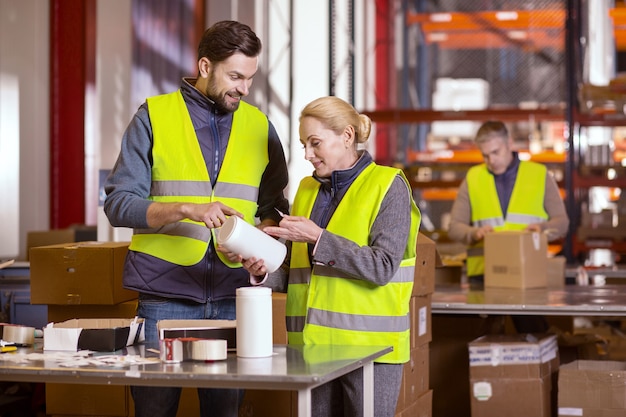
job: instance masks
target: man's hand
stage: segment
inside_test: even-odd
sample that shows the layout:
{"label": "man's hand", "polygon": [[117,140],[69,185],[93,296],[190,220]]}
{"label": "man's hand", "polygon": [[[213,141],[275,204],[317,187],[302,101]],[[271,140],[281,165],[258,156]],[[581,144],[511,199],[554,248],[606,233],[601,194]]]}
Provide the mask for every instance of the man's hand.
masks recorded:
{"label": "man's hand", "polygon": [[206,203],[204,204],[171,202],[173,203],[158,202],[154,202],[148,207],[147,214],[147,222],[150,227],[159,227],[186,219],[204,223],[209,228],[214,228],[221,227],[225,221],[227,216],[234,215],[243,218],[243,214],[234,209],[219,202]]}
{"label": "man's hand", "polygon": [[263,276],[268,272],[265,266],[263,260],[258,260],[253,257],[249,259],[242,260],[242,265],[251,275],[256,276]]}
{"label": "man's hand", "polygon": [[528,224],[525,230],[531,232],[535,232],[539,233],[542,232],[541,226],[538,224]]}
{"label": "man's hand", "polygon": [[487,226],[483,226],[475,229],[473,230],[471,235],[472,239],[474,242],[478,242],[483,240],[487,233],[489,233],[493,231],[493,227],[488,225]]}
{"label": "man's hand", "polygon": [[243,218],[243,214],[228,206],[227,206],[220,202],[211,202],[213,203],[199,204],[194,204],[188,205],[187,219],[188,219],[200,222],[204,222],[208,228],[220,228],[226,220],[227,216],[231,216],[234,215]]}

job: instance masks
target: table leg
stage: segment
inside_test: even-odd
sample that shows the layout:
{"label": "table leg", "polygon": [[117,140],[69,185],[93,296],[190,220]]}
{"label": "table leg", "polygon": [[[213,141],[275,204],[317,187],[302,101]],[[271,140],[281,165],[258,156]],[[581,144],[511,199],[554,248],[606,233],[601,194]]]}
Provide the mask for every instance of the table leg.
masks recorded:
{"label": "table leg", "polygon": [[298,390],[298,417],[311,417],[311,397],[312,399],[311,392],[312,390],[309,388],[305,389]]}
{"label": "table leg", "polygon": [[363,365],[363,390],[364,412],[364,417],[374,417],[374,367],[373,362],[369,362]]}

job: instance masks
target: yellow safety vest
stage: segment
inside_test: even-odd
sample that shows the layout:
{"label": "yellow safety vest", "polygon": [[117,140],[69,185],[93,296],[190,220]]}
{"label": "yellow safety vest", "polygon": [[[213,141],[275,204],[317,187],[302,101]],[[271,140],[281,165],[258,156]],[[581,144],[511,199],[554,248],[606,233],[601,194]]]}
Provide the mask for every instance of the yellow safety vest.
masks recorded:
{"label": "yellow safety vest", "polygon": [[[411,225],[400,268],[389,283],[383,286],[377,286],[367,281],[356,279],[329,266],[310,264],[306,243],[294,242],[292,248],[286,311],[289,344],[323,344],[385,346],[393,346],[394,350],[376,361],[384,363],[403,363],[408,361],[410,356],[410,324],[409,305],[414,277],[416,239],[421,218],[420,212],[411,198]],[[361,245],[368,245],[370,231],[385,196],[395,177],[400,174],[407,183],[407,193],[411,189],[401,170],[371,163],[354,181],[338,206],[327,226],[328,231],[345,237]],[[321,184],[310,176],[302,180],[294,201],[293,215],[309,217]]]}
{"label": "yellow safety vest", "polygon": [[[484,163],[471,168],[468,172],[466,177],[471,208],[471,221],[473,225],[478,227],[490,225],[496,230],[522,230],[529,224],[545,222],[549,217],[544,207],[545,184],[547,171],[545,165],[527,161],[521,161],[509,203],[506,218],[503,215],[498,196],[493,175],[488,170]],[[484,275],[484,245],[482,241],[469,247],[467,255],[467,276]]]}
{"label": "yellow safety vest", "polygon": [[[262,175],[268,163],[268,121],[266,116],[256,108],[242,101],[234,114],[229,141],[216,184],[212,187],[205,161],[181,91],[148,98],[147,102],[153,132],[151,200],[161,202],[180,202],[207,203],[219,201],[243,213],[247,222],[253,224],[258,206],[257,199]],[[136,229],[129,248],[136,251],[146,253],[173,263],[186,266],[195,264],[202,259],[212,238],[212,232],[204,223],[184,220],[155,229]],[[218,251],[218,255],[229,267],[240,267],[242,264],[232,264]]]}

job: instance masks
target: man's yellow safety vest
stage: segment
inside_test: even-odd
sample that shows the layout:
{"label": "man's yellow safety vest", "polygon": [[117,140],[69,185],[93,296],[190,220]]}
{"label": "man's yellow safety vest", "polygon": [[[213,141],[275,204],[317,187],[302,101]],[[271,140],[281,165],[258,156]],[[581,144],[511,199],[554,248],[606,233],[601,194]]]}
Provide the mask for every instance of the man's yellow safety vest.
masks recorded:
{"label": "man's yellow safety vest", "polygon": [[[257,200],[262,175],[268,163],[268,121],[266,116],[254,107],[242,101],[234,114],[230,136],[223,163],[214,187],[212,187],[207,167],[181,91],[153,97],[147,100],[153,134],[151,200],[161,202],[176,202],[207,203],[219,201],[243,213],[246,221],[253,224],[258,205]],[[212,231],[203,223],[186,219],[160,228],[135,230],[129,249],[151,255],[179,265],[187,266],[195,264],[202,259],[212,238]],[[242,264],[232,264],[218,251],[218,256],[229,266],[238,268]]]}
{"label": "man's yellow safety vest", "polygon": [[[545,222],[549,218],[544,206],[545,184],[547,172],[545,165],[521,160],[509,203],[506,218],[504,217],[498,196],[493,175],[488,170],[485,164],[480,164],[469,169],[466,177],[471,208],[471,221],[474,226],[479,227],[490,225],[496,230],[523,230],[530,224]],[[469,247],[467,253],[467,276],[484,275],[484,243],[481,241]]]}

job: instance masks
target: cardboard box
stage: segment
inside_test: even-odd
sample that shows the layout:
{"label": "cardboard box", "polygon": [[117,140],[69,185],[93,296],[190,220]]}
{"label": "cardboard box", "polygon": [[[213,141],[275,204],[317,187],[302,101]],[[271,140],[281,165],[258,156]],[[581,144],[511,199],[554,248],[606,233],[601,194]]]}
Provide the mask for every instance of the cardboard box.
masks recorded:
{"label": "cardboard box", "polygon": [[64,229],[55,229],[39,231],[28,231],[26,239],[26,260],[29,260],[29,255],[30,249],[34,247],[45,246],[70,242],[75,242],[92,241],[97,240],[97,231],[95,226],[78,225]]}
{"label": "cardboard box", "polygon": [[435,272],[435,286],[460,286],[462,282],[463,270],[463,265],[443,265],[436,267]]}
{"label": "cardboard box", "polygon": [[626,415],[626,362],[616,361],[577,360],[561,366],[558,379],[558,416],[599,416]]}
{"label": "cardboard box", "polygon": [[534,233],[523,231],[500,231],[492,233],[488,233],[484,240],[484,256],[485,262],[484,283],[485,287],[516,288],[536,288],[547,287],[547,239],[544,233]]}
{"label": "cardboard box", "polygon": [[83,318],[125,318],[134,317],[137,312],[138,299],[112,305],[49,305],[47,311],[47,323],[54,322],[60,322],[72,319]]}
{"label": "cardboard box", "polygon": [[403,365],[403,372],[401,390],[398,401],[397,411],[401,411],[417,401],[425,393],[430,390],[429,381],[429,352],[430,354],[429,344],[425,344],[411,350],[410,360]]}
{"label": "cardboard box", "polygon": [[128,250],[129,242],[79,242],[38,247],[32,248],[30,253],[31,304],[83,304],[106,305],[115,304],[139,298],[137,292],[125,289],[122,285],[122,276],[125,258]]}
{"label": "cardboard box", "polygon": [[441,259],[436,249],[436,243],[432,240],[420,232],[417,237],[416,248],[416,259],[413,290],[411,295],[415,296],[419,296],[433,293],[435,288],[435,267],[442,265]]}
{"label": "cardboard box", "polygon": [[274,344],[287,344],[286,313],[286,301],[287,295],[284,293],[276,293],[272,292],[272,310],[273,314],[272,319],[273,341]]}
{"label": "cardboard box", "polygon": [[236,320],[161,320],[157,322],[157,329],[160,339],[169,338],[177,338],[190,337],[214,339],[223,339],[227,340],[227,349],[236,349]]}
{"label": "cardboard box", "polygon": [[[294,417],[298,416],[298,395],[297,391],[278,390],[252,390],[250,389],[245,391],[244,399],[239,411],[239,416],[270,417]],[[180,417],[187,417],[190,415],[184,415]]]}
{"label": "cardboard box", "polygon": [[44,350],[58,350],[67,351],[88,350],[112,352],[145,340],[143,319],[108,319],[102,318],[100,319],[73,319],[58,323],[50,323],[44,329]]}
{"label": "cardboard box", "polygon": [[431,304],[432,295],[427,295],[423,296],[414,296],[410,298],[411,342],[411,349],[415,349],[419,346],[429,343],[432,339],[432,332],[431,313],[432,309]]}
{"label": "cardboard box", "polygon": [[520,416],[551,417],[556,407],[556,378],[559,366],[559,361],[557,339],[555,335],[509,334],[511,335],[491,335],[483,336],[469,343],[471,417]]}
{"label": "cardboard box", "polygon": [[565,275],[566,265],[566,258],[563,256],[555,256],[547,258],[547,284],[548,288],[555,289],[560,289],[564,288],[566,279]]}
{"label": "cardboard box", "polygon": [[128,406],[130,395],[129,388],[125,386],[117,386],[70,384],[46,383],[45,398],[46,396],[46,415],[83,416],[128,416]]}
{"label": "cardboard box", "polygon": [[405,409],[401,411],[396,413],[395,417],[433,417],[432,401],[433,403],[433,390],[429,390],[421,395],[419,397],[416,401],[408,405]]}

